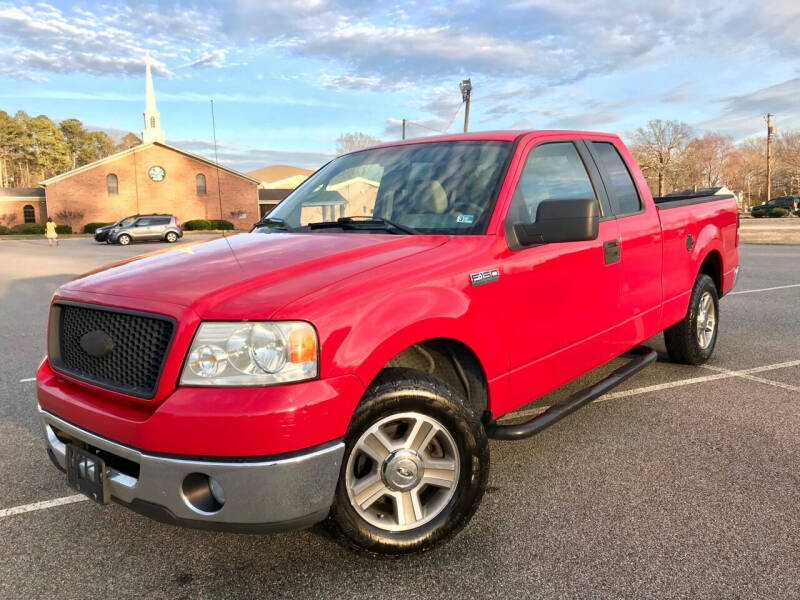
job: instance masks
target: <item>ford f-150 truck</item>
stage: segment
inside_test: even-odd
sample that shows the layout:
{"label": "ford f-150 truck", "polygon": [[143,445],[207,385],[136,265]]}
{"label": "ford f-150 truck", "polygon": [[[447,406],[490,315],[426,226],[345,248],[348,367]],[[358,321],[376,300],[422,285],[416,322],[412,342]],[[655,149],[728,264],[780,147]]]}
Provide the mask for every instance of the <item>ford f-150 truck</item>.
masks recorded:
{"label": "ford f-150 truck", "polygon": [[[304,528],[321,522],[349,547],[366,552],[393,554],[425,550],[459,531],[472,517],[484,493],[489,469],[488,438],[517,439],[535,434],[650,364],[657,355],[640,344],[663,330],[671,360],[696,365],[709,359],[717,341],[720,298],[732,289],[738,272],[738,214],[733,196],[653,198],[632,155],[615,135],[568,131],[474,133],[392,143],[337,157],[315,173],[251,232],[150,254],[88,273],[60,287],[51,302],[46,355],[37,374],[38,405],[49,455],[71,485],[103,504],[112,500],[160,521],[196,527],[251,532]],[[609,376],[523,423],[497,419],[623,354],[629,359]]]}

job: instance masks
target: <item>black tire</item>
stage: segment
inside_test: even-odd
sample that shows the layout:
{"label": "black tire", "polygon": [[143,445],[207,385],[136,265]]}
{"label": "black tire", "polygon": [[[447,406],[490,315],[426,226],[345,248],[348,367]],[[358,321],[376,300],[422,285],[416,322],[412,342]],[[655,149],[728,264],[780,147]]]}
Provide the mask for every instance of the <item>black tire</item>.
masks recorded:
{"label": "black tire", "polygon": [[164,240],[168,243],[173,243],[177,241],[178,237],[178,235],[174,232],[168,232],[165,237]]}
{"label": "black tire", "polygon": [[[464,400],[456,390],[442,381],[416,370],[403,368],[385,369],[368,390],[354,414],[345,437],[346,450],[333,506],[325,526],[341,543],[358,552],[381,555],[396,555],[425,551],[453,536],[470,520],[480,503],[486,487],[489,471],[489,450],[487,438],[479,417],[466,408]],[[445,428],[458,449],[458,475],[452,497],[436,511],[430,511],[436,516],[418,526],[402,531],[390,531],[374,525],[358,513],[348,494],[347,473],[351,455],[359,439],[375,424],[392,416],[410,412],[433,419]],[[427,452],[428,445],[421,452]]]}
{"label": "black tire", "polygon": [[[679,322],[664,331],[664,335],[666,347],[670,357],[676,363],[699,365],[708,361],[713,353],[717,339],[719,327],[719,304],[717,288],[710,276],[700,273],[697,278],[693,287],[686,316]],[[713,332],[707,345],[702,345],[698,331],[698,317],[702,314],[701,305],[705,295],[709,294],[713,305],[714,315]]]}
{"label": "black tire", "polygon": [[129,235],[125,234],[122,234],[118,237],[117,242],[119,244],[125,246],[129,245],[131,243],[132,239]]}

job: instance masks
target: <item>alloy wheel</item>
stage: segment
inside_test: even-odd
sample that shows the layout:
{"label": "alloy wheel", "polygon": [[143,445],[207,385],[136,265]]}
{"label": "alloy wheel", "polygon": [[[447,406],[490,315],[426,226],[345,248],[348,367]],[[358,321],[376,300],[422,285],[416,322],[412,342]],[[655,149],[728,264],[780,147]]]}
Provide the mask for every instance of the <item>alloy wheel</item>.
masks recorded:
{"label": "alloy wheel", "polygon": [[375,423],[360,436],[349,456],[346,471],[346,489],[351,504],[360,517],[377,528],[394,532],[413,529],[430,521],[442,512],[455,493],[459,477],[460,454],[453,437],[441,423],[432,417],[416,412],[404,412],[383,418]]}

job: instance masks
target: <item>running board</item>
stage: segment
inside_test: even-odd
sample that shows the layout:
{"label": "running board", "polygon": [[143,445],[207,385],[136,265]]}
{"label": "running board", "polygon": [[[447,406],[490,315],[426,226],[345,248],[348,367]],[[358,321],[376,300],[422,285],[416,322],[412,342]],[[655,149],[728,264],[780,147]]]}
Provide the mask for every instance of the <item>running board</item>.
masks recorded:
{"label": "running board", "polygon": [[552,406],[528,422],[510,425],[500,425],[493,419],[485,423],[486,432],[489,438],[504,440],[517,440],[527,438],[537,434],[577,410],[585,406],[656,361],[657,357],[656,351],[644,346],[637,346],[626,353],[635,355],[630,361],[616,370],[604,379],[591,386],[573,394],[561,402]]}

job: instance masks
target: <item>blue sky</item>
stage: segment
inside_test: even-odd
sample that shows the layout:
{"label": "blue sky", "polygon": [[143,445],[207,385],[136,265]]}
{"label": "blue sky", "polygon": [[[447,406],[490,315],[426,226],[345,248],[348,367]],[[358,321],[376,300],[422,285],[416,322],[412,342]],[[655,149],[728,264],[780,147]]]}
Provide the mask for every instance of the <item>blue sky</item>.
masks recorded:
{"label": "blue sky", "polygon": [[686,2],[652,2],[584,0],[517,0],[510,2],[403,2],[312,0],[230,0],[226,2],[12,3],[0,1],[0,110],[47,115],[56,120],[75,116],[92,128],[140,132],[142,119],[144,55],[148,50],[156,63],[156,94],[168,142],[199,153],[213,156],[209,99],[214,99],[221,162],[245,171],[278,162],[316,168],[333,152],[338,134],[359,130],[382,139],[400,138],[400,118],[410,119],[409,138],[461,129],[463,116],[458,82],[471,76],[474,90],[470,119],[471,129],[566,128],[606,130],[625,135],[652,118],[684,120],[701,133],[709,128],[740,139],[763,132],[763,114],[776,112],[778,129],[800,128],[800,5],[790,1]]}

